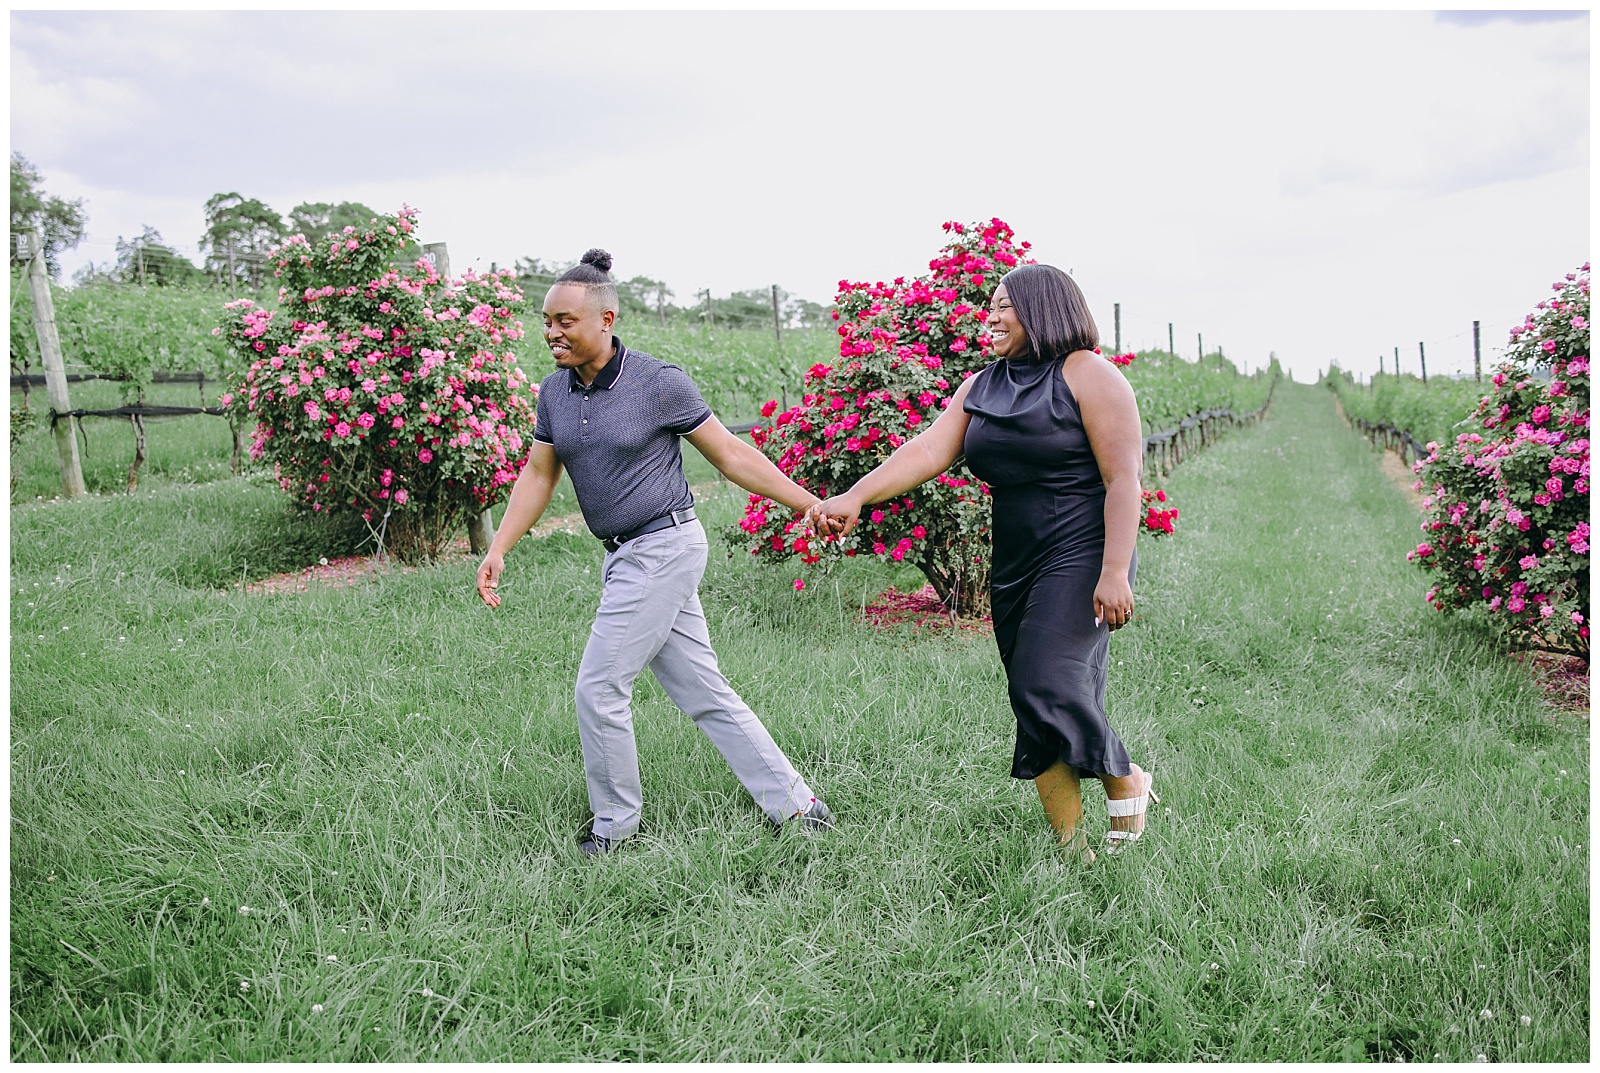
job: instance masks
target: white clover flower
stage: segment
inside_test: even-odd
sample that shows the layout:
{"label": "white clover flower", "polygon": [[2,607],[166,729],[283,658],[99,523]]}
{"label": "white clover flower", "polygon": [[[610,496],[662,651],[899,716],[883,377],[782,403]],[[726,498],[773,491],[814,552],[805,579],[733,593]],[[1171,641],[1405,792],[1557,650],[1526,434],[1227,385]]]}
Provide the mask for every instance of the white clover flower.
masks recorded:
{"label": "white clover flower", "polygon": [[1531,1026],[1532,1020],[1531,1016],[1527,1015],[1522,1015],[1519,1019],[1520,1024],[1525,1027]]}
{"label": "white clover flower", "polygon": [[1452,845],[1462,845],[1461,840],[1458,838],[1452,838]]}
{"label": "white clover flower", "polygon": [[1566,777],[1569,773],[1565,770],[1560,770],[1558,774],[1562,777]]}
{"label": "white clover flower", "polygon": [[1486,1020],[1492,1019],[1494,1015],[1493,1011],[1487,1008],[1480,1011],[1479,1015],[1481,1019]]}
{"label": "white clover flower", "polygon": [[1488,1060],[1485,1054],[1480,1053],[1476,1056],[1475,1061],[1481,1063],[1486,1063]]}
{"label": "white clover flower", "polygon": [[250,987],[249,981],[241,980],[239,984],[239,990],[242,992],[247,992]]}
{"label": "white clover flower", "polygon": [[326,961],[329,963],[336,963],[338,959],[336,954],[330,954],[326,956]]}
{"label": "white clover flower", "polygon": [[311,1008],[311,1012],[314,1014],[320,1014],[323,1010],[323,1006],[319,1003],[314,1003]]}
{"label": "white clover flower", "polygon": [[[430,987],[424,987],[420,993],[425,997],[431,997],[435,994]],[[1089,1006],[1093,1007],[1093,1002],[1091,1001]]]}
{"label": "white clover flower", "polygon": [[238,909],[239,915],[244,916],[248,915],[251,911],[251,907],[242,904]]}
{"label": "white clover flower", "polygon": [[203,907],[209,905],[209,896],[203,896],[200,904]]}

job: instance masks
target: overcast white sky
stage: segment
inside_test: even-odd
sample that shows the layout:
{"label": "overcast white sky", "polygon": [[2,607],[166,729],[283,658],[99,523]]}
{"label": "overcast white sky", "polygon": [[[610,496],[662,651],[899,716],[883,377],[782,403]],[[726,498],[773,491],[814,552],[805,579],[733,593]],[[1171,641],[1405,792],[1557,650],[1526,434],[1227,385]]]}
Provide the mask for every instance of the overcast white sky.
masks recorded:
{"label": "overcast white sky", "polygon": [[1558,278],[1590,257],[1589,20],[1587,13],[798,13],[62,12],[11,13],[11,144],[43,171],[49,193],[86,199],[90,239],[62,261],[69,272],[150,224],[193,255],[207,196],[235,190],[285,213],[298,202],[356,200],[382,211],[418,206],[424,240],[449,242],[454,269],[529,256],[571,260],[592,244],[612,250],[619,274],[665,278],[685,305],[706,285],[716,293],[772,283],[825,303],[839,281],[919,274],[940,244],[942,220],[1001,217],[1084,287],[1109,344],[1113,302],[1122,302],[1125,345],[1165,345],[1170,320],[1180,352],[1193,356],[1197,333],[1253,368],[1272,351],[1303,381],[1332,361],[1365,372],[1397,344],[1410,371],[1425,340],[1430,373],[1471,368],[1471,321],[1480,320],[1493,347]]}

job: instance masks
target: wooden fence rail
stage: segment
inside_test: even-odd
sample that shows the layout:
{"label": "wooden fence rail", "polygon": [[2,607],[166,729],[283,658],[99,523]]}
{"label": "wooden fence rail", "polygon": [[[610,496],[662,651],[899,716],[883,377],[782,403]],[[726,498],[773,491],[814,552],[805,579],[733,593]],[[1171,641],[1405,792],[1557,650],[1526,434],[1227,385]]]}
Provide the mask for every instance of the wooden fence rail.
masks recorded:
{"label": "wooden fence rail", "polygon": [[1226,408],[1210,409],[1185,417],[1174,428],[1154,433],[1144,438],[1146,472],[1157,471],[1164,476],[1194,451],[1213,444],[1221,431],[1263,418],[1270,406],[1277,382],[1274,376],[1265,400],[1257,410],[1240,415]]}
{"label": "wooden fence rail", "polygon": [[1404,430],[1388,423],[1374,423],[1355,416],[1350,416],[1349,420],[1358,430],[1362,431],[1373,444],[1397,452],[1404,462],[1409,451],[1412,462],[1419,461],[1427,457],[1429,452],[1425,445],[1418,442],[1408,430]]}

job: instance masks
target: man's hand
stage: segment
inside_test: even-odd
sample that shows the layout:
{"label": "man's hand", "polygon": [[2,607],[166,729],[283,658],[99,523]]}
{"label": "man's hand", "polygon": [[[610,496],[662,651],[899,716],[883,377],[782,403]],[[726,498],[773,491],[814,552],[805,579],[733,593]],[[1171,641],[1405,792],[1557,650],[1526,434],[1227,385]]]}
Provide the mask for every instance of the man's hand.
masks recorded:
{"label": "man's hand", "polygon": [[842,536],[847,534],[858,524],[861,505],[846,493],[815,504],[806,512],[805,521],[815,534],[825,536]]}
{"label": "man's hand", "polygon": [[485,603],[492,608],[498,607],[501,602],[497,592],[498,580],[504,568],[503,555],[491,551],[484,559],[477,574],[477,591]]}

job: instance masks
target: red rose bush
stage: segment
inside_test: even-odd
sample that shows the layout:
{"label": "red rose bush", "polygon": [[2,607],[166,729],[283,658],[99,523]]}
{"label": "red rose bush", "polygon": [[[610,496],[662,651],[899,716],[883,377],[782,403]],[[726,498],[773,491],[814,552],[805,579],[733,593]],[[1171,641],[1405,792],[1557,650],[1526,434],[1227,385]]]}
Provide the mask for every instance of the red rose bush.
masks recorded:
{"label": "red rose bush", "polygon": [[[991,361],[984,325],[991,294],[1005,272],[1026,260],[1029,243],[1015,243],[1012,228],[997,219],[978,224],[945,223],[948,242],[929,265],[929,275],[883,283],[840,282],[833,315],[840,340],[838,360],[813,366],[805,375],[801,403],[778,414],[776,401],[767,401],[761,413],[773,423],[753,430],[752,438],[785,474],[820,497],[843,492],[940,415],[958,385]],[[860,525],[846,538],[822,540],[811,536],[785,511],[773,511],[767,499],[752,494],[734,539],[763,561],[779,562],[796,555],[806,565],[864,553],[919,567],[946,605],[967,616],[984,613],[988,599],[990,501],[988,488],[960,464],[909,494],[866,507]]]}
{"label": "red rose bush", "polygon": [[405,562],[435,557],[466,518],[503,499],[525,460],[533,429],[536,390],[519,367],[510,345],[524,334],[515,312],[523,299],[509,272],[441,279],[411,238],[414,210],[376,218],[364,233],[350,227],[315,244],[298,234],[273,253],[280,282],[279,309],[266,309],[246,300],[228,304],[228,320],[213,333],[225,337],[243,368],[222,403],[241,419],[254,423],[251,457],[273,463],[282,489],[310,512],[358,512],[389,551]]}
{"label": "red rose bush", "polygon": [[1589,343],[1590,272],[1588,263],[1553,286],[1557,294],[1512,331],[1506,363],[1492,376],[1492,389],[1458,427],[1465,428],[1450,446],[1428,443],[1429,456],[1415,465],[1429,518],[1422,527],[1427,539],[1407,556],[1439,577],[1426,599],[1440,611],[1477,607],[1485,610],[1515,648],[1544,650],[1589,657],[1590,348]]}

